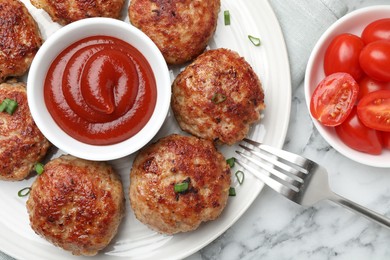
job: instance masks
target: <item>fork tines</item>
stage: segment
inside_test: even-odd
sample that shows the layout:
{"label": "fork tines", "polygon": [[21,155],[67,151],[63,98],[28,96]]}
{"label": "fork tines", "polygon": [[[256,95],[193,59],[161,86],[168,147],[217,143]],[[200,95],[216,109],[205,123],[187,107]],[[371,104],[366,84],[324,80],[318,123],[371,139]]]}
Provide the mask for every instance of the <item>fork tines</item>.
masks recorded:
{"label": "fork tines", "polygon": [[278,192],[286,196],[291,196],[291,192],[298,192],[304,181],[304,178],[307,173],[307,159],[301,156],[250,140],[245,138],[239,146],[245,150],[243,152],[235,151],[245,160],[236,160],[237,163],[246,170],[250,172],[260,179],[266,184]]}

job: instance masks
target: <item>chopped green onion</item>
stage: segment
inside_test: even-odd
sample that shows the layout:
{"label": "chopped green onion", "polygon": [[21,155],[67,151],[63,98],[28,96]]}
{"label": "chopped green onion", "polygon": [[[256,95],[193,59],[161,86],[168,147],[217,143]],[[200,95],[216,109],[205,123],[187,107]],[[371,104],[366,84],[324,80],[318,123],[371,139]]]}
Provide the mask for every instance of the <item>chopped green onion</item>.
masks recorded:
{"label": "chopped green onion", "polygon": [[239,183],[241,186],[244,181],[245,177],[244,172],[240,171],[237,171],[235,174],[236,177],[238,182],[239,182]]}
{"label": "chopped green onion", "polygon": [[12,100],[11,99],[7,107],[6,108],[6,112],[11,115],[15,112],[18,106],[18,103],[16,101]]}
{"label": "chopped green onion", "polygon": [[38,173],[36,174],[41,175],[44,171],[44,165],[41,163],[36,163],[34,167],[34,170]]}
{"label": "chopped green onion", "polygon": [[31,190],[31,188],[29,187],[25,187],[27,188],[24,188],[19,191],[18,192],[18,196],[20,197],[24,197],[28,195],[29,195],[29,194]]}
{"label": "chopped green onion", "polygon": [[234,187],[230,187],[229,190],[229,196],[236,196],[236,192]]}
{"label": "chopped green onion", "polygon": [[181,182],[183,183],[178,183],[174,185],[174,189],[175,193],[182,193],[188,190],[189,186],[189,183],[187,182]]}
{"label": "chopped green onion", "polygon": [[212,98],[213,99],[211,99],[213,103],[217,104],[221,103],[225,101],[227,97],[224,95],[220,93],[215,93]]}
{"label": "chopped green onion", "polygon": [[2,112],[4,111],[11,115],[14,113],[18,106],[18,103],[14,100],[7,98],[5,100],[4,99],[0,105],[0,112]]}
{"label": "chopped green onion", "polygon": [[6,109],[7,105],[7,102],[4,100],[0,105],[0,112],[2,112]]}
{"label": "chopped green onion", "polygon": [[255,37],[251,35],[248,35],[249,40],[256,46],[260,46],[261,45],[261,41],[260,38]]}
{"label": "chopped green onion", "polygon": [[224,24],[226,25],[230,25],[230,14],[229,10],[225,10],[224,13]]}
{"label": "chopped green onion", "polygon": [[226,160],[226,161],[230,168],[233,168],[235,164],[235,158],[233,157]]}

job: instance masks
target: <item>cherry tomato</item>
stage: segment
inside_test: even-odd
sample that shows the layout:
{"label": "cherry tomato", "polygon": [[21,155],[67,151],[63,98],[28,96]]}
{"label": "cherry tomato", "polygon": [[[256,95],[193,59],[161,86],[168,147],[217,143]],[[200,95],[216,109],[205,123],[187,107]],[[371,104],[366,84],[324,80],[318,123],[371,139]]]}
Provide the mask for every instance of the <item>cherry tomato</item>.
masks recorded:
{"label": "cherry tomato", "polygon": [[375,41],[382,40],[390,40],[390,18],[383,18],[385,19],[380,19],[373,22],[367,25],[363,31],[361,37],[364,43],[367,44]]}
{"label": "cherry tomato", "polygon": [[359,83],[359,90],[358,101],[364,96],[371,92],[373,92],[379,90],[390,90],[390,82],[380,82],[372,79],[367,76],[365,76]]}
{"label": "cherry tomato", "polygon": [[382,132],[383,142],[383,147],[389,149],[390,149],[390,132]]}
{"label": "cherry tomato", "polygon": [[359,59],[360,65],[364,72],[370,77],[376,80],[386,82],[390,81],[390,41],[382,40],[380,41],[376,41],[369,44],[364,47],[361,52]]}
{"label": "cherry tomato", "polygon": [[357,81],[361,79],[364,74],[359,64],[359,57],[360,53],[364,46],[364,44],[361,38],[355,35],[346,33],[336,36],[332,41],[326,50],[324,58],[324,71],[327,76],[333,73],[339,72],[343,72],[348,73]]}
{"label": "cherry tomato", "polygon": [[355,106],[350,114],[344,122],[340,125],[335,127],[336,132],[340,139],[348,146],[355,150],[375,155],[381,154],[382,148],[382,139],[381,132],[375,130],[367,127],[362,123],[357,115]]}
{"label": "cherry tomato", "polygon": [[377,130],[390,132],[390,90],[380,90],[378,91],[372,92],[364,96],[359,102],[357,108],[357,112],[361,120],[366,126]]}
{"label": "cherry tomato", "polygon": [[347,73],[335,73],[328,76],[321,81],[315,89],[311,98],[310,109],[312,116],[326,126],[335,126],[341,124],[349,114],[357,99],[359,87],[355,80]]}

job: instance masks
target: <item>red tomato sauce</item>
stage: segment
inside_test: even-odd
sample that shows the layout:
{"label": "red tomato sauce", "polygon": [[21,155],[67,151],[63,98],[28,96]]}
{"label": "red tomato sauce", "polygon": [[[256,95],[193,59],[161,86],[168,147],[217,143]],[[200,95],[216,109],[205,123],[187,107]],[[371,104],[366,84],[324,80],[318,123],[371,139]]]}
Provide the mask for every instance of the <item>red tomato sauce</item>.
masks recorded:
{"label": "red tomato sauce", "polygon": [[57,124],[69,135],[82,142],[95,145],[106,145],[118,143],[133,136],[143,128],[150,118],[155,107],[157,95],[156,83],[152,69],[143,55],[131,45],[119,39],[107,36],[93,36],[78,41],[68,47],[58,55],[49,68],[45,81],[44,90],[44,97],[47,108]]}

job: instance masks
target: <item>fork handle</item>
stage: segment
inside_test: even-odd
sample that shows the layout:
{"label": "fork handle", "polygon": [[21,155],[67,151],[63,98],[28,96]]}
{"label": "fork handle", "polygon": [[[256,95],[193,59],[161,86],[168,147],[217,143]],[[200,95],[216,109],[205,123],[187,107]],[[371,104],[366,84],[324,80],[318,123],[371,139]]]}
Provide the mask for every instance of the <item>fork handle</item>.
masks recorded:
{"label": "fork handle", "polygon": [[337,194],[333,193],[331,197],[327,198],[330,200],[338,204],[355,212],[360,214],[368,219],[388,228],[390,228],[390,219],[386,217],[360,205]]}

